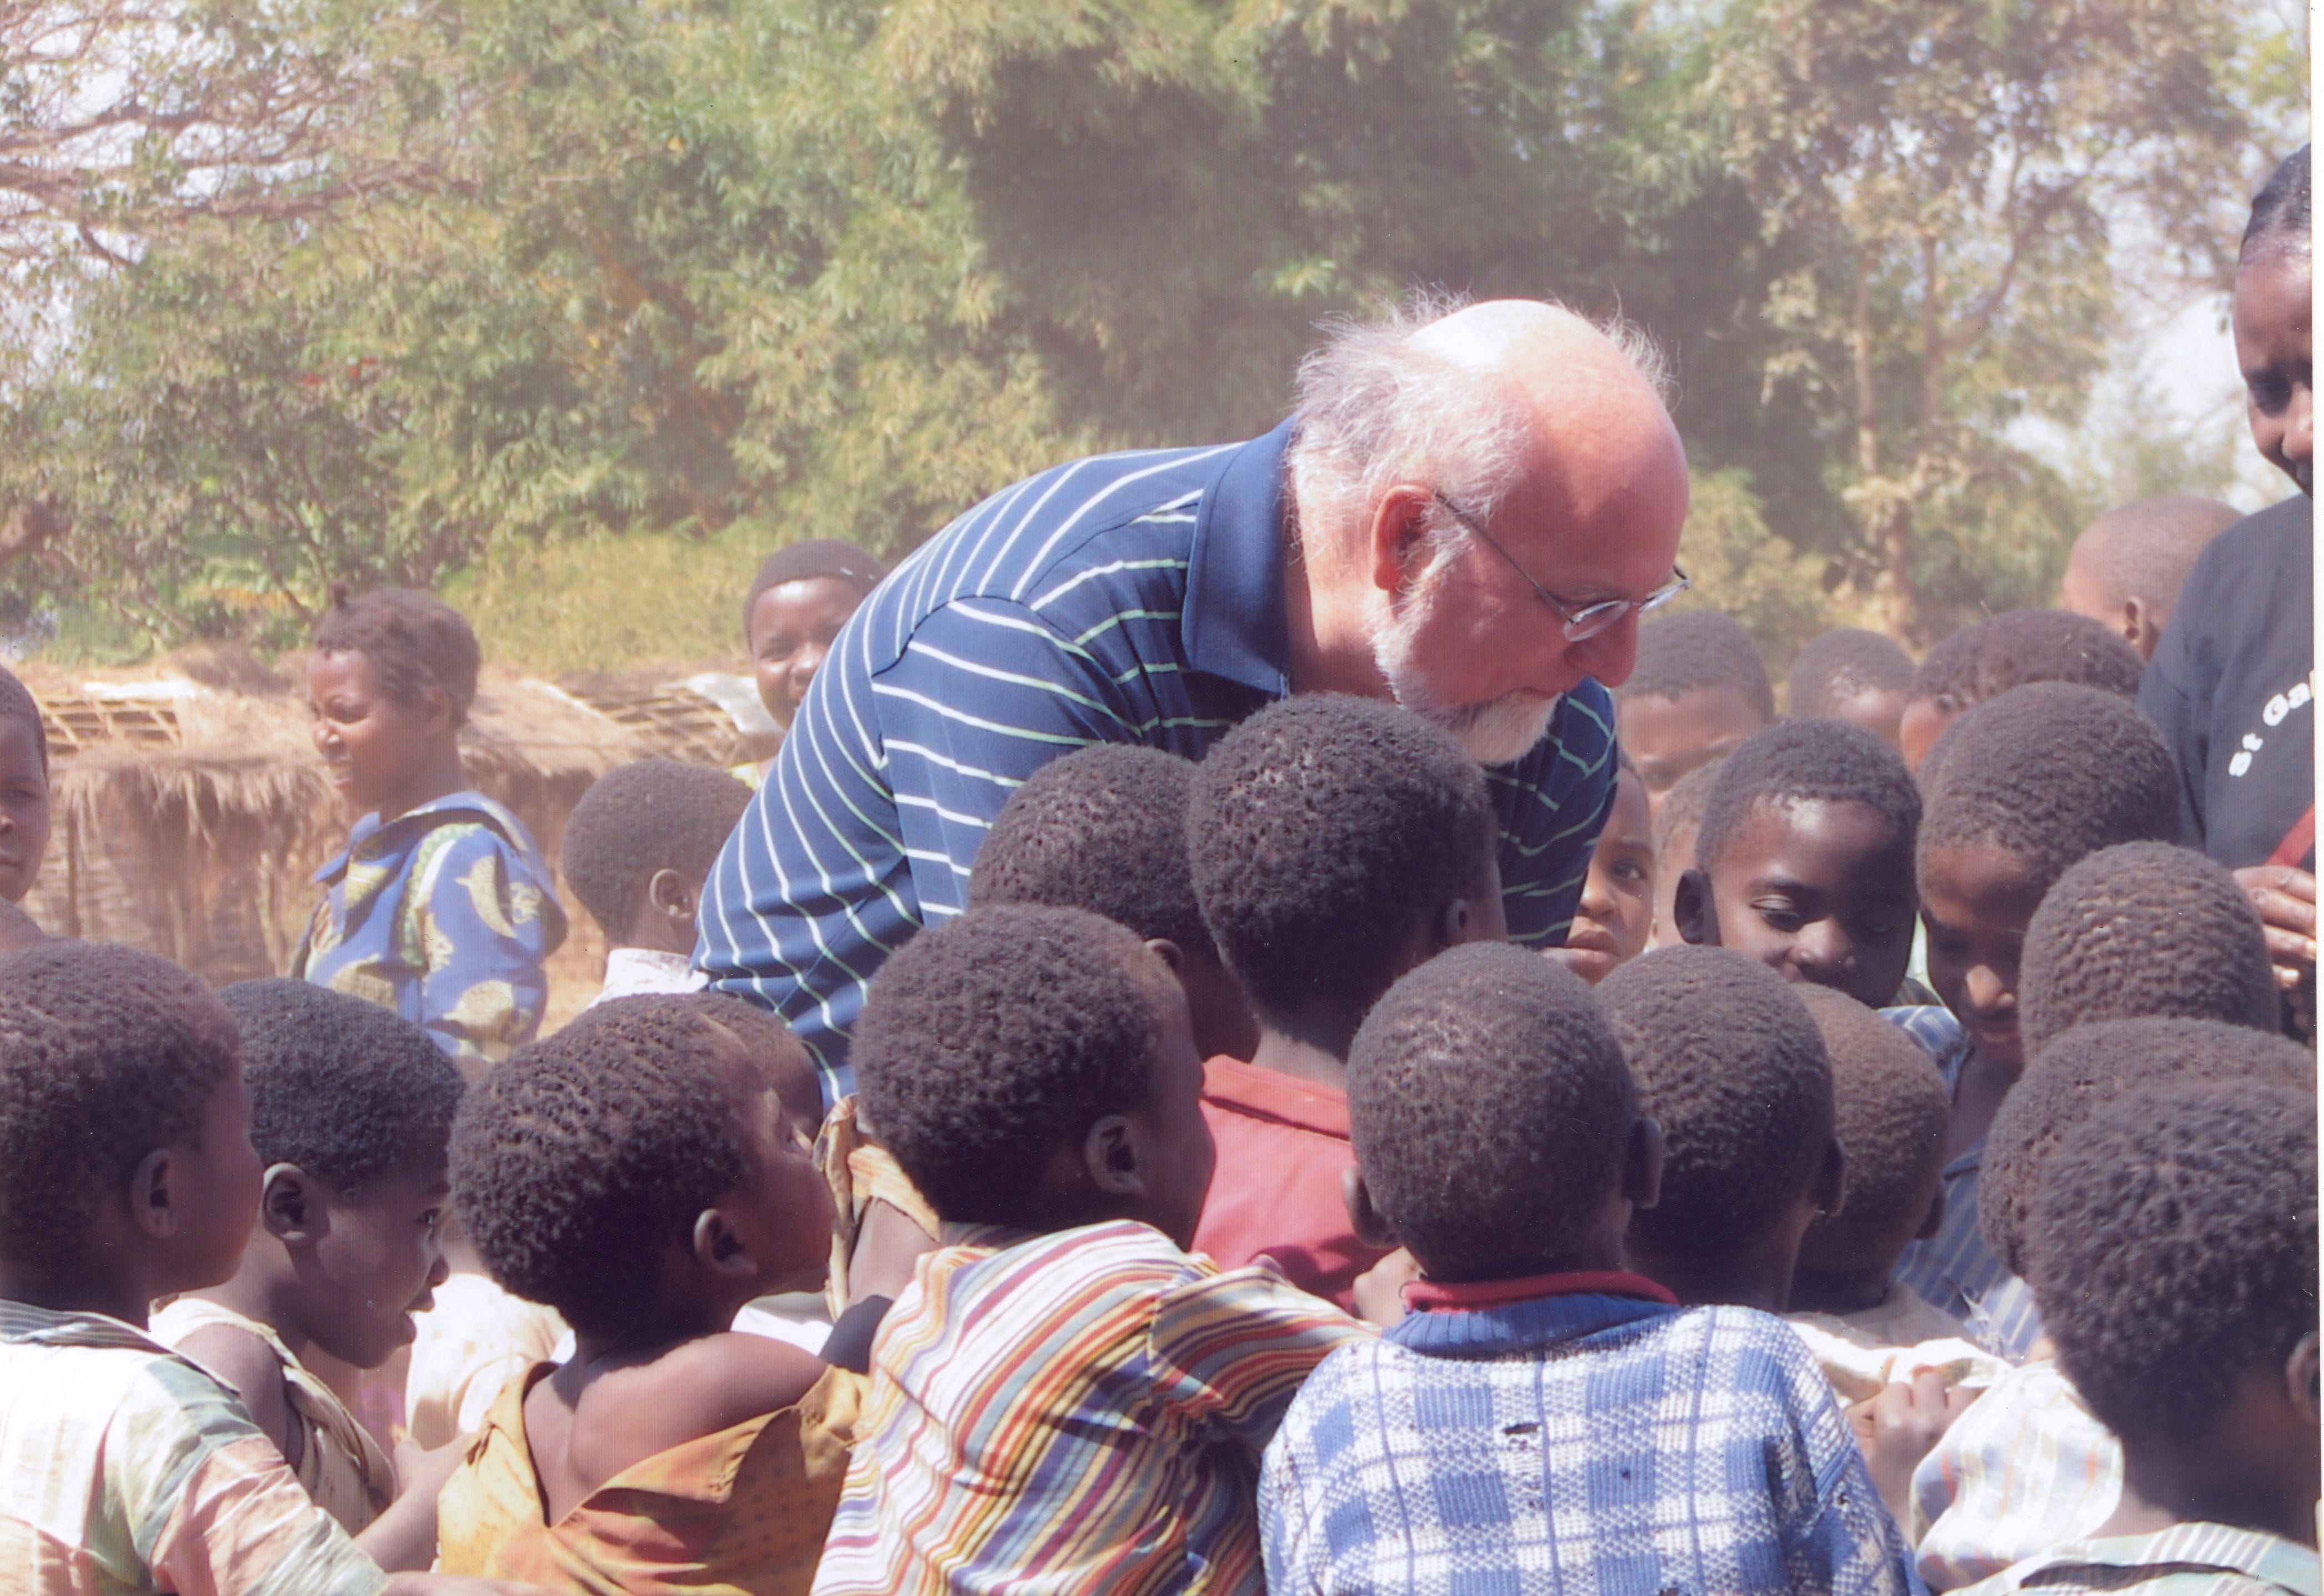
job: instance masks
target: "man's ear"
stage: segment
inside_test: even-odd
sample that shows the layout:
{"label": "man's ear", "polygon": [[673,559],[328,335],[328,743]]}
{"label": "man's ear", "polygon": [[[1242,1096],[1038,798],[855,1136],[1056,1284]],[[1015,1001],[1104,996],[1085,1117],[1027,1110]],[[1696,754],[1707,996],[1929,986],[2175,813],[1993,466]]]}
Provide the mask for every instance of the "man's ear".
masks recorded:
{"label": "man's ear", "polygon": [[170,1241],[179,1233],[182,1214],[175,1185],[180,1175],[171,1149],[158,1149],[144,1155],[132,1174],[129,1195],[131,1220],[143,1234],[156,1241]]}
{"label": "man's ear", "polygon": [[1675,888],[1673,917],[1683,941],[1690,945],[1716,946],[1720,945],[1715,906],[1706,872],[1698,867],[1691,867],[1683,873]]}
{"label": "man's ear", "polygon": [[1829,1216],[1840,1213],[1843,1208],[1846,1193],[1846,1156],[1840,1139],[1835,1135],[1829,1139],[1814,1181],[1809,1192],[1810,1200],[1820,1214]]}
{"label": "man's ear", "polygon": [[1651,1209],[1658,1204],[1665,1149],[1664,1135],[1656,1119],[1642,1115],[1633,1122],[1627,1142],[1622,1183],[1622,1194],[1634,1209]]}
{"label": "man's ear", "polygon": [[648,900],[656,911],[673,920],[682,920],[690,926],[695,921],[698,906],[698,890],[696,885],[689,882],[676,870],[666,867],[654,872],[648,883]]}
{"label": "man's ear", "polygon": [[696,1260],[715,1274],[738,1280],[749,1280],[757,1275],[758,1268],[754,1256],[725,1214],[715,1206],[698,1213],[691,1232],[691,1248]]}
{"label": "man's ear", "polygon": [[2293,1409],[2304,1425],[2312,1428],[2319,1425],[2319,1407],[2324,1407],[2324,1396],[2319,1396],[2319,1348],[2318,1333],[2310,1331],[2298,1341],[2285,1364],[2285,1377],[2288,1395]]}
{"label": "man's ear", "polygon": [[1412,573],[1413,562],[1424,540],[1430,494],[1416,484],[1403,484],[1390,487],[1375,508],[1367,530],[1363,565],[1374,587],[1392,596],[1403,595]]}
{"label": "man's ear", "polygon": [[1343,1170],[1341,1179],[1342,1201],[1355,1235],[1365,1246],[1382,1251],[1393,1250],[1403,1243],[1393,1222],[1377,1208],[1360,1167],[1351,1166]]}
{"label": "man's ear", "polygon": [[327,1232],[327,1208],[317,1188],[316,1179],[292,1162],[276,1162],[263,1171],[259,1213],[261,1222],[269,1234],[284,1242],[316,1241]]}
{"label": "man's ear", "polygon": [[1947,1208],[1945,1195],[1941,1185],[1932,1195],[1929,1209],[1919,1229],[1915,1232],[1913,1239],[1918,1241],[1933,1240],[1941,1231]]}
{"label": "man's ear", "polygon": [[1135,1129],[1126,1115],[1109,1114],[1094,1121],[1086,1133],[1082,1149],[1083,1170],[1094,1188],[1108,1198],[1140,1198],[1146,1195],[1143,1152]]}
{"label": "man's ear", "polygon": [[1168,967],[1173,976],[1183,983],[1185,976],[1185,955],[1174,940],[1163,937],[1146,938],[1145,946]]}

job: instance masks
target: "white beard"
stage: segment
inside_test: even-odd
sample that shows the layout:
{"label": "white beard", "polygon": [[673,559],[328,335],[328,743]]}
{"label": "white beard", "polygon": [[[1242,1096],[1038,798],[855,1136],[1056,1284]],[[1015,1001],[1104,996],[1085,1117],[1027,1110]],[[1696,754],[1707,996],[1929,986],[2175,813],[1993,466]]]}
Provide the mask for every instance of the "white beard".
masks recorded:
{"label": "white beard", "polygon": [[1417,658],[1417,639],[1434,608],[1440,587],[1432,570],[1416,582],[1403,613],[1397,613],[1385,595],[1379,595],[1372,634],[1375,660],[1399,706],[1446,731],[1481,766],[1503,765],[1520,760],[1543,739],[1561,700],[1518,691],[1480,705],[1448,706],[1434,691]]}

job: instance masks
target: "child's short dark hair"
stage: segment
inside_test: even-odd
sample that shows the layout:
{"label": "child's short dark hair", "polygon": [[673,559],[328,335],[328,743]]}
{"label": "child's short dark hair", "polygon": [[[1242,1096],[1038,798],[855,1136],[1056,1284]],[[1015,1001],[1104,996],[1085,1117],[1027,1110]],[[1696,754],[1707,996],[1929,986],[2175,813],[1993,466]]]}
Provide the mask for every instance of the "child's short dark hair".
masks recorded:
{"label": "child's short dark hair", "polygon": [[302,981],[268,978],[227,986],[217,995],[241,1031],[245,1079],[251,1100],[250,1136],[263,1165],[287,1162],[341,1186],[352,1185],[380,1173],[443,1158],[465,1084],[458,1069],[422,1029],[382,1006]]}
{"label": "child's short dark hair", "polygon": [[581,798],[568,818],[561,847],[563,871],[570,888],[611,939],[625,936],[653,873],[667,867],[696,884],[705,879],[752,798],[748,786],[724,771],[657,758],[626,763],[598,779]]}
{"label": "child's short dark hair", "polygon": [[18,719],[31,726],[43,770],[49,767],[49,753],[43,717],[36,699],[18,677],[4,667],[0,667],[0,719]]}
{"label": "child's short dark hair", "polygon": [[2312,251],[2310,172],[2310,145],[2304,143],[2278,165],[2255,198],[2239,247],[2238,263],[2254,260],[2264,254],[2305,254]]}
{"label": "child's short dark hair", "polygon": [[2097,1020],[2148,1017],[2203,1018],[2271,1030],[2279,1022],[2281,1003],[2259,915],[2227,868],[2191,850],[2152,842],[2122,844],[2089,855],[2069,868],[2045,895],[2026,929],[2019,990],[2020,1025],[2029,1057],[2070,1027]]}
{"label": "child's short dark hair", "polygon": [[1706,799],[1694,852],[1695,867],[1711,870],[1757,804],[1780,806],[1806,802],[1849,802],[1865,806],[1886,819],[1910,858],[1921,817],[1922,794],[1898,752],[1875,733],[1840,720],[1806,719],[1776,724],[1750,735],[1724,760]]}
{"label": "child's short dark hair", "polygon": [[1196,895],[1222,960],[1242,983],[1255,1012],[1270,1017],[1317,997],[1335,998],[1360,1010],[1384,991],[1416,923],[1480,884],[1494,857],[1499,831],[1480,767],[1445,732],[1390,704],[1338,694],[1302,694],[1260,710],[1217,743],[1196,770],[1187,804],[1185,834]]}
{"label": "child's short dark hair", "polygon": [[2280,1036],[2215,1020],[2148,1018],[2081,1025],[2058,1038],[2042,1053],[2005,1098],[1989,1131],[1978,1178],[1978,1218],[1981,1233],[1995,1254],[2016,1272],[2025,1273],[2024,1229],[2049,1158],[2072,1130],[2108,1103],[2140,1089],[2181,1082],[2259,1081],[2313,1087],[2315,1061],[2302,1048]]}
{"label": "child's short dark hair", "polygon": [[1354,1039],[1348,1062],[1349,1112],[1357,1157],[1374,1201],[1432,1276],[1459,1280],[1505,1278],[1570,1251],[1622,1174],[1629,1129],[1637,1115],[1637,1090],[1615,1037],[1582,980],[1537,953],[1503,944],[1474,944],[1449,949],[1399,980],[1371,1010]]}
{"label": "child's short dark hair", "polygon": [[2067,682],[2134,699],[2144,666],[2135,649],[2102,623],[2071,612],[2029,609],[2004,612],[1953,633],[1935,646],[1919,666],[1910,691],[1914,699],[1934,698],[1957,710],[1970,707],[2032,682]]}
{"label": "child's short dark hair", "polygon": [[1190,953],[1213,954],[1214,946],[1197,904],[1184,824],[1196,766],[1162,749],[1099,743],[1053,761],[1038,770],[1009,798],[975,856],[970,889],[970,903],[1030,903],[1086,909],[1127,926],[1143,938],[1167,938]]}
{"label": "child's short dark hair", "polygon": [[839,540],[812,540],[779,549],[763,560],[747,594],[742,612],[746,632],[758,599],[769,589],[794,582],[828,578],[854,586],[862,595],[868,595],[887,575],[887,568],[872,555],[852,543]]}
{"label": "child's short dark hair", "polygon": [[1794,988],[1824,1038],[1833,1078],[1837,1132],[1846,1156],[1846,1198],[1840,1212],[1812,1220],[1803,1238],[1797,1267],[1836,1276],[1889,1270],[1928,1216],[1942,1180],[1944,1139],[1951,1102],[1942,1075],[1919,1044],[1874,1011],[1836,990],[1804,984]]}
{"label": "child's short dark hair", "polygon": [[1696,610],[1652,617],[1639,626],[1636,666],[1616,695],[1620,701],[1639,697],[1675,698],[1695,689],[1730,688],[1770,723],[1775,718],[1773,687],[1764,657],[1748,631],[1731,616],[1711,610]]}
{"label": "child's short dark hair", "polygon": [[1690,1258],[1723,1254],[1758,1242],[1801,1197],[1817,1176],[1835,1124],[1832,1078],[1823,1038],[1796,992],[1771,969],[1739,953],[1718,947],[1665,946],[1617,968],[1593,989],[1632,1067],[1645,1111],[1660,1121],[1666,1145],[1659,1204],[1634,1215],[1632,1231],[1656,1248]]}
{"label": "child's short dark hair", "polygon": [[1700,832],[1709,795],[1725,761],[1726,755],[1688,771],[1669,789],[1653,821],[1653,839],[1659,871],[1667,872],[1684,866],[1674,862],[1672,847],[1680,834],[1692,828],[1699,852]]}
{"label": "child's short dark hair", "polygon": [[1039,1176],[1050,1154],[1105,1114],[1137,1110],[1147,1102],[1157,1046],[1157,989],[1142,973],[1167,982],[1167,971],[1130,929],[1086,911],[1032,905],[982,906],[918,934],[881,968],[860,1019],[851,1051],[863,1115],[906,1174],[947,1222],[1037,1223]]}
{"label": "child's short dark hair", "polygon": [[468,1093],[451,1133],[454,1198],[474,1243],[496,1280],[520,1297],[553,1306],[580,1333],[610,1333],[652,1323],[664,1249],[685,1244],[697,1214],[742,1183],[749,1167],[751,1130],[743,1115],[770,1084],[737,1041],[684,998],[649,995],[587,1010],[557,1034],[515,1050]]}
{"label": "child's short dark hair", "polygon": [[361,653],[370,663],[387,696],[400,704],[410,705],[430,686],[446,693],[454,725],[465,723],[475,693],[482,655],[475,634],[464,615],[431,595],[413,589],[386,587],[350,599],[339,592],[316,628],[312,647],[323,653]]}
{"label": "child's short dark hair", "polygon": [[2044,1167],[2031,1225],[2033,1284],[2062,1369],[2096,1416],[2126,1443],[2192,1444],[2218,1432],[2236,1384],[2257,1367],[2281,1377],[2285,1360],[2318,1323],[2317,1104],[2312,1094],[2286,1086],[2245,1083],[2162,1088],[2116,1102],[2074,1131]]}
{"label": "child's short dark hair", "polygon": [[1794,662],[1785,685],[1788,713],[1796,717],[1832,715],[1840,703],[1861,693],[1877,690],[1909,692],[1916,667],[1903,647],[1884,634],[1864,629],[1844,628],[1826,632],[1805,644]]}
{"label": "child's short dark hair", "polygon": [[2178,779],[2170,751],[2156,728],[2126,698],[2065,682],[2040,682],[2015,688],[1977,706],[1944,731],[1919,770],[1925,803],[1919,844],[1923,870],[1932,849],[1990,842],[2024,861],[2044,890],[2080,858],[2106,847],[2134,841],[2176,842],[2179,833]]}
{"label": "child's short dark hair", "polygon": [[70,1268],[81,1256],[89,1223],[108,1190],[124,1186],[143,1157],[198,1132],[210,1095],[238,1068],[236,1027],[198,977],[156,955],[109,944],[57,940],[0,959],[0,1250],[10,1261],[43,1273]]}
{"label": "child's short dark hair", "polygon": [[779,1015],[735,994],[709,990],[678,995],[678,1000],[697,1010],[740,1041],[780,1101],[812,1130],[821,1122],[824,1095],[821,1076],[813,1056]]}

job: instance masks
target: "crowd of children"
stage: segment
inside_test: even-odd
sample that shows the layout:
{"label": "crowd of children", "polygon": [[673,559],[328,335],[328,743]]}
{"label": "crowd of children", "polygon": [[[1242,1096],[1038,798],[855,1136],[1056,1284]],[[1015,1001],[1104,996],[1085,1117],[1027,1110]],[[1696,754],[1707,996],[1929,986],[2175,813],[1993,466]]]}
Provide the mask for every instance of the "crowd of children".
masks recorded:
{"label": "crowd of children", "polygon": [[[2254,885],[2181,843],[2182,770],[2137,701],[2143,664],[2213,511],[2177,502],[2109,518],[2075,549],[2070,609],[1997,614],[1912,660],[1877,633],[1834,632],[1801,650],[1784,706],[1748,632],[1710,610],[1651,620],[1618,705],[1621,764],[1570,935],[1549,956],[1509,942],[1490,772],[1435,724],[1375,699],[1305,692],[1250,714],[1196,764],[1149,747],[1093,746],[1056,758],[1014,792],[976,856],[966,908],[917,932],[878,969],[852,1042],[855,1094],[832,1103],[807,1047],[768,1010],[705,990],[690,959],[703,883],[735,826],[779,823],[736,774],[650,760],[605,775],[571,815],[561,872],[613,948],[598,1001],[544,1037],[542,960],[564,928],[549,863],[516,816],[466,784],[456,737],[476,688],[477,641],[440,601],[395,591],[335,605],[307,664],[318,746],[355,816],[293,974],[218,991],[152,954],[44,935],[18,909],[47,849],[50,770],[38,703],[0,670],[0,1591],[38,1596],[1057,1592],[2255,1592],[2319,1596],[2317,1066]],[[777,723],[880,569],[857,549],[817,543],[769,562],[744,611]],[[355,1395],[406,1364],[387,1425]]]}

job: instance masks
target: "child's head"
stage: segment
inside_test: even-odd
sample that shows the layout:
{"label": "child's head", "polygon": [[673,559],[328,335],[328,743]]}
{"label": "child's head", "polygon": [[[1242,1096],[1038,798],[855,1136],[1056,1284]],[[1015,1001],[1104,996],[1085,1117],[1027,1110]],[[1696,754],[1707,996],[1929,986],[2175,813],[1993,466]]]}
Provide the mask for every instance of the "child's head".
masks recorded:
{"label": "child's head", "polygon": [[2144,659],[2151,659],[2180,591],[2199,554],[2217,534],[2239,518],[2235,509],[2214,500],[2182,494],[2146,499],[2107,512],[2084,530],[2073,546],[2059,588],[2059,608],[2095,620],[2122,636]]}
{"label": "child's head", "polygon": [[1644,953],[1651,933],[1657,884],[1655,832],[1640,778],[1627,756],[1623,756],[1608,818],[1595,843],[1581,897],[1559,959],[1592,985],[1618,965]]}
{"label": "child's head", "polygon": [[724,771],[650,758],[617,768],[595,782],[572,810],[562,841],[562,864],[568,886],[602,927],[611,946],[691,954],[696,939],[696,917],[702,889],[720,851],[750,803],[751,789]]}
{"label": "child's head", "polygon": [[2215,1020],[2165,1019],[2103,1021],[2074,1029],[2053,1042],[2005,1099],[1992,1123],[1978,1174],[1979,1229],[1996,1256],[2022,1275],[2027,1272],[2024,1241],[2029,1215],[2049,1157],[2077,1127],[2116,1100],[2152,1087],[2180,1083],[2255,1081],[2313,1089],[2315,1062],[2301,1047],[2281,1037]]}
{"label": "child's head", "polygon": [[778,725],[788,729],[805,692],[844,624],[888,573],[875,558],[854,545],[837,540],[817,540],[784,547],[765,559],[753,581],[743,608],[744,633],[761,702]]}
{"label": "child's head", "polygon": [[678,1001],[696,1009],[740,1041],[792,1121],[812,1134],[820,1127],[825,1109],[822,1077],[813,1056],[778,1014],[743,998],[721,992],[706,991],[678,995]]}
{"label": "child's head", "polygon": [[1818,1211],[1839,1209],[1843,1176],[1830,1065],[1821,1035],[1796,992],[1766,966],[1731,951],[1706,946],[1661,949],[1615,972],[1595,990],[1637,1079],[1644,1109],[1661,1124],[1665,1153],[1659,1203],[1633,1215],[1628,1236],[1638,1266],[1690,1301],[1737,1301],[1779,1308],[1787,1291],[1801,1236]]}
{"label": "child's head", "polygon": [[2050,890],[2027,926],[2018,1000],[2026,1056],[2036,1057],[2053,1038],[2072,1027],[2098,1020],[2146,1017],[2208,1019],[2273,1030],[2280,1019],[2280,1001],[2259,915],[2227,870],[2199,853],[2163,843],[2129,843],[2101,850],[2070,866]]}
{"label": "child's head", "polygon": [[830,1192],[810,1154],[812,1128],[790,1118],[747,1043],[688,997],[637,997],[588,1010],[557,1034],[517,1050],[469,1092],[452,1132],[454,1198],[472,1241],[496,1280],[517,1296],[554,1307],[584,1339],[673,1340],[725,1330],[742,1304],[770,1292],[814,1288],[828,1265]]}
{"label": "child's head", "polygon": [[2319,1491],[2317,1107],[2312,1092],[2253,1084],[2164,1088],[2115,1103],[2069,1137],[2044,1167],[2030,1229],[2034,1287],[2061,1367],[2093,1414],[2123,1442],[2126,1477],[2152,1500],[2172,1501],[2181,1518],[2257,1527],[2312,1545]]}
{"label": "child's head", "polygon": [[2178,776],[2161,733],[2126,698],[2061,681],[2019,687],[1974,708],[1946,733],[1920,772],[1924,801],[1918,869],[1931,983],[1986,1058],[2009,1071],[2023,1065],[2017,996],[2024,935],[2042,899],[2071,864],[2101,848],[2136,840],[2177,841],[2179,823]]}
{"label": "child's head", "polygon": [[260,1271],[303,1338],[357,1368],[375,1368],[414,1336],[413,1313],[426,1309],[445,1273],[437,1225],[449,1204],[447,1137],[464,1090],[461,1074],[422,1029],[384,1008],[298,980],[263,980],[228,986],[217,995],[241,1031],[252,1144],[264,1170],[259,1216],[241,1268]]}
{"label": "child's head", "polygon": [[1827,987],[1803,986],[1797,990],[1826,1043],[1833,1079],[1837,1132],[1847,1158],[1847,1190],[1840,1212],[1816,1219],[1804,1233],[1796,1271],[1803,1285],[1812,1276],[1846,1294],[1853,1287],[1870,1296],[1886,1287],[1899,1255],[1913,1239],[1933,1235],[1942,1216],[1942,1149],[1950,1110],[1950,1095],[1941,1073],[1920,1046],[1870,1009]]}
{"label": "child's head", "polygon": [[1358,1034],[1349,1059],[1349,1112],[1361,1187],[1351,1196],[1360,1228],[1402,1241],[1432,1279],[1464,1282],[1617,1267],[1632,1204],[1653,1202],[1660,1156],[1658,1132],[1640,1115],[1637,1088],[1613,1034],[1582,982],[1536,954],[1504,944],[1454,947],[1405,976],[1376,1004]]}
{"label": "child's head", "polygon": [[1637,667],[1617,694],[1618,741],[1638,766],[1654,810],[1678,779],[1702,763],[1728,753],[1748,736],[1775,720],[1773,690],[1764,660],[1748,632],[1735,619],[1710,610],[1653,617],[1639,625]]}
{"label": "child's head", "polygon": [[1249,1001],[1222,959],[1202,916],[1187,853],[1185,822],[1195,766],[1161,749],[1100,743],[1043,765],[1009,798],[975,855],[969,903],[1028,903],[1087,909],[1130,927],[1171,965],[1186,993],[1198,1047],[1206,1057],[1222,1053],[1248,1060],[1257,1045],[1257,1031]]}
{"label": "child's head", "polygon": [[1458,941],[1499,939],[1505,933],[1497,863],[1498,828],[1481,769],[1447,733],[1392,705],[1343,695],[1307,694],[1287,698],[1254,715],[1214,746],[1195,772],[1186,810],[1185,841],[1203,917],[1263,1027],[1310,1036],[1341,1055],[1364,1013],[1398,975]]}
{"label": "child's head", "polygon": [[1907,652],[1891,638],[1865,629],[1845,628],[1824,632],[1806,644],[1796,658],[1787,678],[1786,706],[1793,718],[1831,718],[1849,722],[1874,733],[1893,747],[1899,743],[1901,719],[1908,701],[1915,666]]}
{"label": "child's head", "polygon": [[50,1305],[99,1308],[142,1321],[145,1303],[155,1296],[214,1285],[234,1273],[257,1207],[261,1167],[247,1134],[248,1109],[234,1021],[198,977],[157,956],[111,945],[55,940],[0,961],[0,1273],[11,1296],[34,1288]]}
{"label": "child's head", "polygon": [[25,898],[39,872],[51,832],[48,749],[39,706],[16,675],[0,667],[0,901],[15,904]]}
{"label": "child's head", "polygon": [[1209,1186],[1214,1149],[1199,1106],[1203,1074],[1182,991],[1164,963],[1128,928],[1084,910],[999,903],[979,908],[918,934],[883,965],[873,983],[851,1048],[863,1115],[899,1165],[945,1220],[1055,1231],[1114,1218],[1143,1221],[1187,1246]]}
{"label": "child's head", "polygon": [[1786,979],[1836,988],[1870,1007],[1893,1001],[1909,963],[1918,904],[1914,856],[1922,804],[1912,777],[1895,751],[1869,732],[1839,720],[1786,722],[1754,734],[1724,761],[1707,798],[1691,868],[1677,889],[1673,909],[1685,940],[1735,949],[1775,969]]}
{"label": "child's head", "polygon": [[1968,709],[2031,682],[2069,682],[2135,699],[2144,662],[2130,645],[2101,623],[2064,611],[2022,610],[2004,613],[1958,632],[1938,644],[1919,665],[1900,728],[1900,746],[1906,761],[1916,772],[1941,734]]}
{"label": "child's head", "polygon": [[411,589],[383,589],[333,604],[317,628],[307,666],[308,696],[316,743],[345,802],[357,814],[392,810],[417,772],[456,754],[456,732],[466,721],[476,690],[481,655],[475,634],[461,613],[429,595]]}
{"label": "child's head", "polygon": [[1725,761],[1721,757],[1689,771],[1673,786],[1651,817],[1656,863],[1655,909],[1649,946],[1657,947],[1678,945],[1683,941],[1676,924],[1675,899],[1677,886],[1694,864],[1701,825],[1710,792]]}

